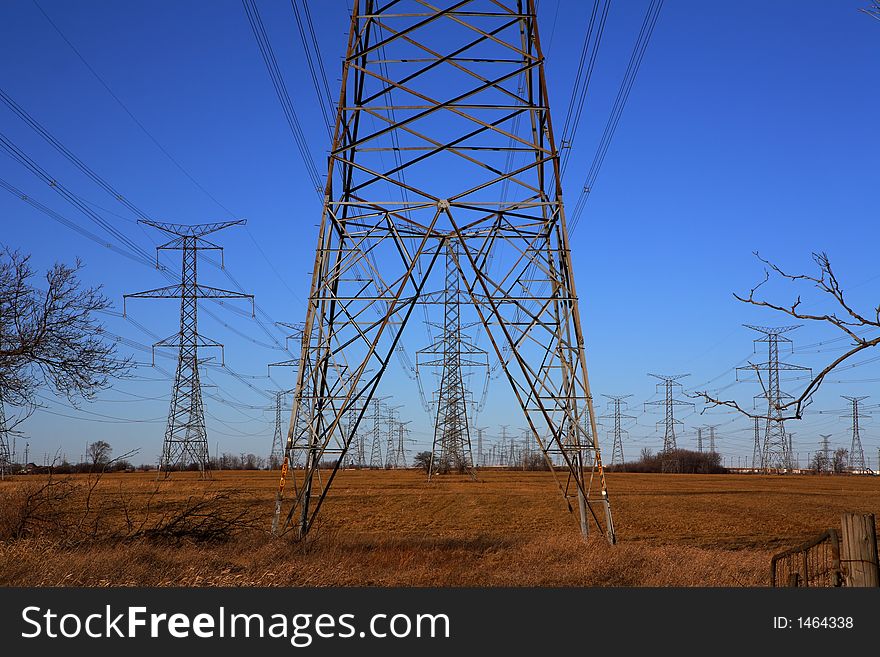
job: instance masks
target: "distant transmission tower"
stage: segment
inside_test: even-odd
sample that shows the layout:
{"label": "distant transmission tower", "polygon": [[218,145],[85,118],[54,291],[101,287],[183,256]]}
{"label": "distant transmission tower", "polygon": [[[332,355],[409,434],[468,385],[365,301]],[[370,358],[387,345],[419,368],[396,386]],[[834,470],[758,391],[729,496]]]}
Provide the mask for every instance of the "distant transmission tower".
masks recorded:
{"label": "distant transmission tower", "polygon": [[624,454],[622,444],[623,435],[628,433],[621,426],[621,419],[632,419],[634,416],[627,415],[622,413],[623,407],[627,402],[623,401],[633,395],[602,395],[609,399],[612,405],[612,413],[609,415],[604,415],[599,417],[613,419],[613,444],[611,465],[618,465],[623,466],[625,462]]}
{"label": "distant transmission tower", "polygon": [[716,441],[716,436],[715,431],[719,425],[707,425],[706,428],[709,433],[709,453],[713,454],[717,453],[715,439]]}
{"label": "distant transmission tower", "polygon": [[792,343],[791,339],[783,334],[798,328],[798,325],[774,328],[744,325],[748,328],[762,333],[763,337],[756,339],[755,343],[768,343],[768,361],[738,368],[738,370],[750,371],[760,376],[761,371],[767,373],[767,380],[761,380],[765,392],[756,397],[765,399],[767,403],[766,423],[761,455],[761,468],[765,470],[776,469],[790,470],[793,466],[793,461],[789,437],[786,433],[783,418],[782,404],[792,396],[781,391],[780,378],[780,371],[811,371],[808,367],[779,362],[779,342]]}
{"label": "distant transmission tower", "polygon": [[852,427],[852,438],[851,447],[849,453],[849,470],[863,473],[866,471],[865,457],[860,435],[860,429],[859,425],[860,417],[865,417],[865,414],[860,412],[859,403],[869,397],[865,396],[856,397],[848,396],[841,396],[845,399],[851,402],[852,407],[851,412],[848,416],[843,416],[851,419]]}
{"label": "distant transmission tower", "polygon": [[184,469],[193,463],[205,477],[208,471],[209,453],[199,372],[199,348],[214,347],[223,349],[223,345],[200,334],[197,322],[198,300],[203,299],[250,299],[253,305],[253,296],[199,284],[197,277],[198,252],[202,250],[220,250],[222,259],[222,248],[205,239],[205,236],[231,226],[246,224],[243,220],[194,225],[171,224],[146,220],[138,221],[173,236],[172,240],[157,247],[157,266],[159,250],[177,250],[182,251],[181,283],[128,295],[123,298],[148,298],[181,299],[179,332],[156,343],[154,347],[170,347],[178,350],[178,361],[169,414],[160,463],[160,473],[167,477],[172,469]]}
{"label": "distant transmission tower", "polygon": [[829,443],[829,441],[832,436],[831,434],[820,434],[820,438],[822,438],[820,452],[822,456],[817,459],[818,469],[821,473],[827,470],[830,470],[831,462],[831,449]]}
{"label": "distant transmission tower", "polygon": [[0,395],[0,479],[4,479],[7,474],[11,474],[12,464],[12,459],[9,442],[10,431],[8,427],[2,395]]}
{"label": "distant transmission tower", "polygon": [[[280,482],[273,523],[276,532],[295,525],[300,537],[310,531],[336,473],[318,475],[321,463],[349,448],[341,420],[358,404],[370,403],[407,327],[425,306],[442,305],[443,258],[456,272],[459,305],[479,325],[517,408],[550,467],[558,456],[567,475],[559,479],[566,505],[580,515],[583,534],[594,524],[613,542],[614,532],[599,446],[583,430],[582,419],[587,415],[596,434],[579,305],[563,203],[559,153],[555,141],[534,0],[483,0],[441,7],[411,0],[392,3],[356,0],[353,9],[324,193],[325,199],[306,314],[301,366],[293,405],[312,399],[313,432],[300,448],[290,436],[287,449],[302,449],[306,457],[294,501],[282,518],[284,482]],[[439,403],[436,448],[469,463],[458,373],[448,368]],[[365,417],[361,407],[356,424]]]}
{"label": "distant transmission tower", "polygon": [[408,464],[407,462],[406,449],[405,444],[409,430],[406,426],[411,423],[411,421],[403,422],[401,421],[397,423],[398,437],[397,446],[392,468],[406,468]]}
{"label": "distant transmission tower", "polygon": [[[287,437],[291,430],[289,426],[285,432],[283,423],[278,415],[279,405],[283,399],[284,395],[291,394],[295,391],[291,389],[282,391],[270,391],[281,396],[280,400],[276,398],[276,415],[275,434],[273,438],[272,450],[270,454],[270,469],[275,469],[282,466]],[[308,434],[307,415],[303,411],[306,405],[302,405],[294,421],[295,429],[293,434],[302,436]],[[298,359],[289,359],[282,361],[269,363],[268,370],[271,376],[271,367],[296,367],[300,364]],[[301,454],[297,452],[294,459],[288,463],[288,467],[299,467],[301,463]],[[277,324],[290,328],[296,328],[292,325],[280,322]],[[295,336],[288,336],[289,339]],[[301,338],[301,333],[297,336]]]}
{"label": "distant transmission tower", "polygon": [[381,423],[382,419],[381,410],[381,402],[377,400],[373,402],[373,430],[371,442],[370,458],[368,466],[372,469],[381,468],[383,464],[381,446]]}
{"label": "distant transmission tower", "polygon": [[752,461],[752,469],[755,470],[761,469],[763,461],[762,456],[760,421],[759,417],[754,417],[754,445]]}
{"label": "distant transmission tower", "polygon": [[284,454],[284,445],[286,441],[285,433],[283,430],[283,418],[282,414],[283,400],[284,396],[293,392],[293,390],[285,390],[283,391],[275,391],[275,422],[272,446],[270,452],[268,463],[271,470],[280,469]]}
{"label": "distant transmission tower", "polygon": [[698,452],[702,453],[703,451],[703,447],[702,428],[697,427],[697,444]]}
{"label": "distant transmission tower", "polygon": [[[488,362],[486,352],[472,344],[462,331],[461,312],[463,297],[459,272],[459,250],[456,241],[449,241],[444,245],[446,265],[443,296],[444,320],[439,338],[430,346],[417,352],[416,367],[433,367],[441,370],[439,389],[436,394],[436,411],[432,452],[428,476],[450,472],[467,472],[474,478],[472,449],[468,416],[468,408],[472,403],[465,382],[464,367],[486,367],[488,377]],[[427,360],[420,359],[420,356],[430,356]]]}
{"label": "distant transmission tower", "polygon": [[664,432],[664,442],[661,454],[661,465],[663,472],[677,472],[681,469],[678,459],[674,457],[674,453],[677,449],[675,426],[683,423],[674,417],[674,407],[694,404],[675,399],[675,387],[681,385],[676,381],[690,374],[668,375],[649,374],[648,375],[660,379],[663,383],[665,394],[665,399],[646,403],[650,405],[661,405],[665,407]]}
{"label": "distant transmission tower", "polygon": [[385,468],[388,469],[396,468],[397,443],[399,438],[399,433],[397,429],[399,422],[396,416],[396,412],[404,406],[402,405],[391,407],[386,407],[386,425],[387,439],[385,457]]}
{"label": "distant transmission tower", "polygon": [[486,465],[486,461],[484,449],[483,433],[487,427],[476,427],[477,435],[477,455],[475,463],[475,467],[483,467]]}

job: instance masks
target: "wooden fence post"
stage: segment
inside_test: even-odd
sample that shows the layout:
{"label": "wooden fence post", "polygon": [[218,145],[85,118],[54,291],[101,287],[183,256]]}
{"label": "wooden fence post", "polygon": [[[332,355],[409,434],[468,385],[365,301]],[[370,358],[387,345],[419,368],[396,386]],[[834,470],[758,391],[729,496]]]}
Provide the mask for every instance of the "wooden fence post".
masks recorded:
{"label": "wooden fence post", "polygon": [[878,565],[878,553],[874,514],[842,514],[842,531],[841,560],[845,575],[845,586],[850,587],[880,587],[880,565]]}

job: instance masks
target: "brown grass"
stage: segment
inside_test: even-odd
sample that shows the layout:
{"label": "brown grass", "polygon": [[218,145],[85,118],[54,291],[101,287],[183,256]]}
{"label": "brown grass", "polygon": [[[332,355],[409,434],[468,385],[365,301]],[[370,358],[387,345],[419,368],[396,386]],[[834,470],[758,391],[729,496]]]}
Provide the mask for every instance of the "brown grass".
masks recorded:
{"label": "brown grass", "polygon": [[[0,484],[0,585],[83,586],[333,586],[754,586],[766,583],[770,554],[838,524],[842,511],[880,513],[880,488],[876,479],[851,477],[611,474],[608,481],[620,543],[611,548],[598,535],[585,544],[547,472],[485,472],[477,482],[453,475],[429,483],[416,471],[345,471],[339,475],[307,544],[267,535],[278,473],[224,472],[205,482],[188,473],[158,484],[150,474],[113,474],[96,480],[73,476],[57,489],[59,499],[38,509],[41,518],[13,536],[9,531],[23,497],[43,483],[35,477],[22,477]],[[221,522],[205,521],[207,508],[216,509]]]}

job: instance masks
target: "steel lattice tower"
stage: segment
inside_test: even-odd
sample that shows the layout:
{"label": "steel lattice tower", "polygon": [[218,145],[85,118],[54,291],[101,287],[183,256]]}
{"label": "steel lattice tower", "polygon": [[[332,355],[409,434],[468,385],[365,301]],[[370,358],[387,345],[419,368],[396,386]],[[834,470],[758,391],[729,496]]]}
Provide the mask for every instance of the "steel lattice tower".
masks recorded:
{"label": "steel lattice tower", "polygon": [[752,470],[759,470],[762,466],[762,452],[760,434],[760,420],[758,417],[754,417],[754,444],[752,464]]}
{"label": "steel lattice tower", "polygon": [[821,452],[823,458],[817,458],[816,461],[819,466],[818,470],[823,473],[826,469],[830,470],[831,462],[831,457],[829,441],[833,434],[820,434],[820,439],[822,437],[820,454]]}
{"label": "steel lattice tower", "polygon": [[[276,426],[273,441],[272,454],[277,456],[277,462],[272,463],[272,458],[270,454],[270,462],[272,469],[280,465],[283,467],[283,461],[285,452],[286,436],[290,431],[282,432],[283,423],[277,414],[280,401],[276,400]],[[304,404],[300,408],[295,418],[291,418],[294,423],[296,435],[303,436],[308,434],[308,415],[304,410],[308,407]],[[268,370],[271,374],[271,367],[298,367],[299,359],[288,359],[268,364]],[[299,467],[301,463],[301,452],[294,452],[294,459],[288,462],[289,467]],[[291,394],[295,391],[291,389],[282,391],[273,391],[277,396],[280,392],[282,400],[284,395]],[[296,329],[294,325],[279,322],[278,324],[289,328]],[[291,336],[288,336],[287,340],[297,337],[301,338],[301,331]],[[278,442],[276,455],[276,439]]]}
{"label": "steel lattice tower", "polygon": [[167,477],[172,469],[183,469],[192,464],[196,465],[204,477],[208,472],[209,454],[199,371],[199,348],[214,347],[223,349],[223,345],[198,333],[197,311],[199,299],[250,299],[253,305],[253,296],[199,284],[197,276],[198,254],[199,250],[217,250],[221,252],[223,248],[203,238],[227,227],[245,224],[245,220],[230,221],[196,225],[186,225],[140,220],[138,221],[173,236],[172,240],[157,247],[157,267],[159,251],[176,250],[182,251],[181,283],[128,295],[123,298],[148,298],[181,299],[179,332],[156,343],[154,347],[170,347],[178,350],[178,360],[169,414],[160,463],[160,473]]}
{"label": "steel lattice tower", "polygon": [[679,472],[679,460],[673,456],[677,448],[677,444],[674,426],[684,424],[674,417],[674,406],[693,405],[692,403],[675,399],[675,387],[681,385],[676,381],[690,374],[668,375],[650,374],[649,375],[661,380],[664,387],[665,396],[663,400],[646,403],[650,405],[661,405],[665,407],[664,430],[664,442],[661,454],[662,458],[662,472]]}
{"label": "steel lattice tower", "polygon": [[488,360],[486,352],[472,343],[462,330],[461,311],[464,300],[459,273],[459,255],[456,242],[450,241],[445,244],[446,265],[443,292],[443,304],[444,320],[439,338],[430,346],[417,352],[416,369],[427,367],[440,369],[440,382],[435,398],[436,409],[431,461],[428,476],[450,472],[467,472],[475,477],[470,433],[469,408],[472,404],[471,396],[465,381],[464,368],[477,367],[485,368],[488,376]]}
{"label": "steel lattice tower", "polygon": [[483,467],[486,465],[483,438],[483,433],[487,427],[476,427],[477,435],[477,455],[475,463],[475,467]]}
{"label": "steel lattice tower", "polygon": [[12,465],[12,457],[9,444],[9,439],[10,431],[7,425],[7,420],[2,395],[0,395],[0,479],[4,478],[6,474],[10,473]]}
{"label": "steel lattice tower", "polygon": [[756,343],[768,343],[768,359],[765,363],[752,364],[737,369],[750,371],[760,376],[760,372],[767,372],[767,380],[762,382],[765,391],[757,397],[766,399],[768,406],[764,438],[761,454],[761,468],[765,470],[774,469],[792,469],[792,457],[789,438],[785,432],[782,405],[786,399],[791,399],[791,396],[781,391],[780,371],[810,371],[810,368],[779,362],[779,342],[792,343],[791,339],[783,334],[800,327],[798,325],[774,328],[743,325],[765,335],[755,340]]}
{"label": "steel lattice tower", "polygon": [[849,455],[849,469],[852,471],[858,471],[864,473],[866,469],[865,457],[860,435],[859,419],[866,415],[860,412],[859,403],[869,397],[865,396],[856,397],[848,396],[841,397],[851,402],[852,407],[850,415],[844,417],[851,418],[852,428],[852,440]]}
{"label": "steel lattice tower", "polygon": [[634,416],[627,415],[622,413],[622,405],[626,404],[625,400],[633,395],[602,395],[609,399],[613,407],[613,412],[609,415],[603,415],[602,418],[612,418],[614,422],[613,427],[613,444],[611,465],[624,465],[625,463],[622,441],[623,435],[628,433],[621,426],[621,419],[632,419]]}
{"label": "steel lattice tower", "polygon": [[411,421],[404,422],[400,421],[397,423],[398,439],[392,467],[395,468],[406,468],[407,466],[406,450],[405,443],[408,432],[407,426]]}
{"label": "steel lattice tower", "polygon": [[283,416],[282,412],[284,396],[293,392],[293,390],[284,390],[280,391],[275,391],[275,421],[273,439],[269,457],[269,469],[272,470],[279,468],[283,462],[285,435],[283,431]]}
{"label": "steel lattice tower", "polygon": [[707,425],[706,427],[709,432],[709,453],[712,454],[716,453],[716,446],[715,442],[716,438],[715,430],[717,429],[719,425]]}
{"label": "steel lattice tower", "polygon": [[[273,526],[277,532],[295,524],[300,537],[310,530],[337,472],[318,478],[318,467],[327,454],[343,454],[350,448],[340,421],[355,406],[370,402],[416,306],[443,303],[434,267],[445,253],[455,253],[462,304],[479,324],[510,387],[511,394],[550,467],[559,456],[567,475],[556,479],[570,510],[578,508],[584,534],[593,522],[615,540],[599,446],[585,436],[581,421],[586,413],[596,434],[579,308],[563,206],[559,156],[554,136],[533,0],[468,0],[440,8],[412,0],[389,3],[355,0],[327,172],[324,204],[302,343],[302,361],[293,405],[312,399],[313,431],[304,447],[306,465],[292,505],[282,517],[284,481],[280,487]],[[296,447],[296,436],[288,435],[288,452]]]}
{"label": "steel lattice tower", "polygon": [[387,415],[386,420],[386,445],[384,467],[387,469],[395,468],[396,464],[397,444],[399,435],[396,429],[399,422],[396,417],[396,412],[404,406],[401,405],[386,408]]}

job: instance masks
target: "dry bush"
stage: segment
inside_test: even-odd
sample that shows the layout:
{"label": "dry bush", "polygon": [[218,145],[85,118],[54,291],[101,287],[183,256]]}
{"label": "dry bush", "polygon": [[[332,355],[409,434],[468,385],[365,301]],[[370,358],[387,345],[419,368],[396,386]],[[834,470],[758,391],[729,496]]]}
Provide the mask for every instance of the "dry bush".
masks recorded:
{"label": "dry bush", "polygon": [[144,539],[154,541],[166,541],[178,545],[185,542],[200,543],[223,543],[246,531],[258,531],[248,511],[238,508],[234,496],[228,492],[189,497],[181,507],[174,508],[162,514],[157,520],[147,523],[148,515],[136,530],[131,531],[123,537],[127,540]]}
{"label": "dry bush", "polygon": [[256,529],[248,511],[240,506],[236,491],[203,492],[181,500],[168,500],[168,490],[162,491],[159,483],[155,485],[144,502],[137,499],[135,492],[119,488],[116,495],[109,495],[102,484],[103,474],[98,473],[79,480],[68,477],[59,479],[50,474],[45,480],[19,482],[4,488],[0,496],[0,541],[12,541],[27,538],[35,538],[80,547],[102,542],[112,544],[124,541],[145,540],[155,542],[168,542],[178,545],[184,542],[203,543],[222,543],[247,530]]}
{"label": "dry bush", "polygon": [[7,490],[0,499],[0,540],[6,541],[47,534],[57,535],[64,527],[64,510],[76,492],[76,486],[68,479],[54,479],[50,478],[42,482],[22,482]]}

